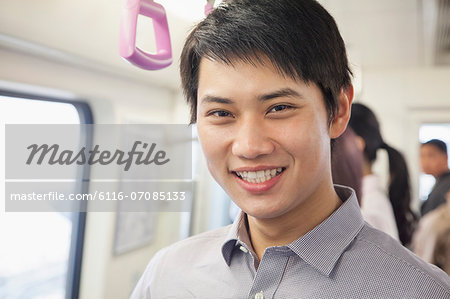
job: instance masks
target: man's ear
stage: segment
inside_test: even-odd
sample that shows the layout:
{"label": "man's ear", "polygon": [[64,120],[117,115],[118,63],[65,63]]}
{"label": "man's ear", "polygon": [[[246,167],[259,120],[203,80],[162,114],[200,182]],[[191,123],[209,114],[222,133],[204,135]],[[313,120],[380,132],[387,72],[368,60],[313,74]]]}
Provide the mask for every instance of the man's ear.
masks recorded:
{"label": "man's ear", "polygon": [[338,106],[337,113],[334,118],[330,125],[330,138],[334,139],[340,136],[345,130],[349,121],[351,113],[351,106],[353,99],[354,92],[353,85],[350,85],[349,87],[341,89],[338,99]]}

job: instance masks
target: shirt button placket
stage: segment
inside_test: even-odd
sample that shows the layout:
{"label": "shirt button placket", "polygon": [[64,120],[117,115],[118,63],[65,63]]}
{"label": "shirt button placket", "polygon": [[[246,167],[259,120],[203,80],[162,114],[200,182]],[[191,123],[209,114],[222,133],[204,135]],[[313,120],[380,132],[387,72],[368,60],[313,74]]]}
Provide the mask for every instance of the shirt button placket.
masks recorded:
{"label": "shirt button placket", "polygon": [[268,299],[273,297],[281,282],[283,277],[284,271],[286,267],[289,257],[285,250],[281,249],[268,248],[264,253],[257,270],[255,278],[254,278],[252,287],[249,293],[247,298],[252,299]]}

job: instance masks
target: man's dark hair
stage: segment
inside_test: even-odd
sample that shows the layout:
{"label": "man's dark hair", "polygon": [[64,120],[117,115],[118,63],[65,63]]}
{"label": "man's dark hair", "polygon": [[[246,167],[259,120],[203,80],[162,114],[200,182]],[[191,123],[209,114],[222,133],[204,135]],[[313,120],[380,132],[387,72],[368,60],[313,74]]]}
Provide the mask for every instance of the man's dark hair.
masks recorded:
{"label": "man's dark hair", "polygon": [[447,155],[447,147],[446,143],[438,139],[432,139],[422,144],[422,146],[429,145],[433,146],[446,155]]}
{"label": "man's dark hair", "polygon": [[183,91],[191,110],[191,123],[196,123],[196,118],[199,65],[202,57],[233,65],[233,61],[244,61],[254,65],[263,63],[263,59],[267,58],[282,75],[290,77],[296,80],[300,79],[307,83],[314,82],[320,88],[325,100],[329,121],[333,120],[338,108],[338,97],[342,89],[348,88],[351,84],[351,71],[348,65],[345,46],[334,19],[320,4],[313,0],[230,0],[222,3],[194,28],[187,38],[181,54],[180,71]]}

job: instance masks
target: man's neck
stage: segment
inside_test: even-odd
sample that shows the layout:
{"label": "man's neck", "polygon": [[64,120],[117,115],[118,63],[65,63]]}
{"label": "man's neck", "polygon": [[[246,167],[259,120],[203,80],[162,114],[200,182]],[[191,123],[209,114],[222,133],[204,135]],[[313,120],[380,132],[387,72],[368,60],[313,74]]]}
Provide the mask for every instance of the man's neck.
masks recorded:
{"label": "man's neck", "polygon": [[249,229],[249,233],[253,248],[259,259],[261,259],[267,247],[276,246],[283,246],[291,243],[311,230],[332,214],[342,203],[341,199],[337,195],[331,182],[325,190],[319,190],[312,195],[307,199],[292,210],[284,214],[279,217],[267,219],[258,219],[248,215]]}

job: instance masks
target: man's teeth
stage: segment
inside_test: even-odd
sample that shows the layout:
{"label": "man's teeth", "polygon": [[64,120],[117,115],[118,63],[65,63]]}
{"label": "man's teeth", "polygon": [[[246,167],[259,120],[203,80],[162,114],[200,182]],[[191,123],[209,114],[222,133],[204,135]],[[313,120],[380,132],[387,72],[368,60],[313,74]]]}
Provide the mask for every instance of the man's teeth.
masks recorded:
{"label": "man's teeth", "polygon": [[249,182],[252,183],[261,183],[271,179],[283,171],[283,168],[274,168],[276,169],[272,169],[257,171],[242,171],[236,172],[237,175],[244,180]]}

